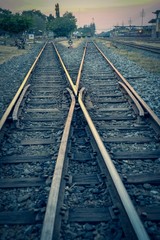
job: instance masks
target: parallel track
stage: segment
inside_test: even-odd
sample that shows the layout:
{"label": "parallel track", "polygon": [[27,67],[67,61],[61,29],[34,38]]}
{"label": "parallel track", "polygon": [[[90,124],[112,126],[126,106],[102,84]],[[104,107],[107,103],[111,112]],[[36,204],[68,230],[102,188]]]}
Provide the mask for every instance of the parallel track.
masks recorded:
{"label": "parallel track", "polygon": [[[153,186],[159,184],[159,170],[157,167],[158,159],[160,155],[159,136],[159,131],[155,133],[151,125],[152,120],[146,115],[146,109],[144,109],[144,117],[142,112],[136,110],[132,100],[128,100],[128,96],[124,97],[123,92],[125,92],[123,87],[123,78],[120,85],[119,80],[119,76],[116,76],[115,71],[111,71],[109,66],[105,68],[105,72],[100,70],[98,72],[96,68],[92,68],[89,63],[91,59],[97,59],[99,54],[93,53],[92,57],[90,53],[86,57],[86,64],[84,67],[81,81],[86,87],[88,91],[88,94],[93,105],[89,112],[101,136],[103,141],[111,156],[116,166],[118,171],[124,179],[124,181],[136,205],[141,202],[135,197],[132,191],[133,184],[135,184],[134,188],[141,192],[142,196],[144,193],[143,186],[138,184],[153,183],[152,190],[157,190],[157,186]],[[147,216],[147,206],[149,211],[154,210],[156,205],[158,215],[159,207],[157,200],[151,204],[148,203],[145,210]],[[101,63],[102,69],[104,69],[103,59],[99,60]],[[148,192],[149,196],[154,200],[154,195],[150,196],[150,192]],[[159,124],[159,119],[157,119],[157,127]],[[90,44],[90,48],[94,48],[92,44]],[[128,169],[126,171],[126,165],[128,165]],[[155,214],[155,220],[157,220],[157,216]],[[143,103],[145,108],[146,106],[143,101],[141,107]],[[90,71],[91,77],[89,78],[89,73]],[[140,163],[143,165],[139,168]],[[134,112],[132,108],[132,107],[134,107]],[[136,95],[137,99],[138,95]]]}
{"label": "parallel track", "polygon": [[141,50],[147,51],[155,54],[160,54],[160,47],[155,47],[147,45],[138,44],[126,42],[120,41],[114,41],[114,43],[130,47],[135,48]]}
{"label": "parallel track", "polygon": [[[26,92],[19,107],[19,101],[14,107],[14,111],[10,113],[13,122],[7,123],[8,129],[4,130],[4,134],[1,149],[0,190],[0,234],[3,240],[4,236],[8,239],[21,239],[25,237],[27,239],[39,239],[42,224],[49,192],[51,180],[53,174],[61,136],[63,132],[64,125],[71,99],[68,99],[69,94],[66,89],[67,85],[66,81],[52,44],[51,43],[46,45],[42,52],[41,56],[32,70],[31,78],[26,78],[23,83],[16,96],[22,91]],[[5,119],[8,114],[8,110],[12,105],[11,103],[1,122]],[[1,130],[6,127],[4,123]],[[22,231],[24,235],[22,237]]]}

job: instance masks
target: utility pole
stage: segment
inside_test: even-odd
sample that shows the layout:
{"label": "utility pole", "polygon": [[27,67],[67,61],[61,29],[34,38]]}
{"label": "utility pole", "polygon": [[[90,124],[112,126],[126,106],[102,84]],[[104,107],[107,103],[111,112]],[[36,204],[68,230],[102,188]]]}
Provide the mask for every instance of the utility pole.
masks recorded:
{"label": "utility pole", "polygon": [[140,14],[141,18],[142,18],[141,23],[142,28],[143,26],[143,18],[145,17],[145,13],[143,8]]}
{"label": "utility pole", "polygon": [[130,27],[131,27],[132,21],[131,17],[128,22]]}
{"label": "utility pole", "polygon": [[128,22],[129,24],[129,37],[131,34],[131,26],[132,22],[131,17]]}
{"label": "utility pole", "polygon": [[129,35],[131,30],[132,19],[130,18],[128,22],[129,24]]}

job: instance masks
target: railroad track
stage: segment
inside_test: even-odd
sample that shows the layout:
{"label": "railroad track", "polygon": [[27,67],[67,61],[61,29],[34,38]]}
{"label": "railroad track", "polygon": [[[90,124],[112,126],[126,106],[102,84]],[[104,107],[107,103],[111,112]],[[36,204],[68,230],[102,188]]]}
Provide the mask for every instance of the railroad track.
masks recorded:
{"label": "railroad track", "polygon": [[[127,94],[125,98],[122,92],[128,91],[124,85],[123,77],[121,81],[118,75],[117,77],[114,70],[111,71],[109,66],[104,67],[104,59],[99,55],[99,64],[101,60],[102,69],[95,69],[95,64],[91,65],[89,60],[98,58],[98,54],[93,52],[93,55],[88,54],[88,65],[86,55],[86,64],[84,67],[81,82],[84,84],[91,99],[93,107],[89,111],[91,117],[112,159],[113,160],[117,170],[120,174],[133,202],[146,226],[150,227],[147,221],[159,221],[159,205],[156,197],[153,193],[158,193],[159,189],[159,172],[158,165],[160,153],[159,140],[159,130],[156,131],[156,127],[151,125],[152,120],[147,116],[145,108],[141,105],[143,109],[134,106],[135,102],[133,103],[134,99],[129,100]],[[88,77],[90,73],[92,77]],[[145,198],[149,199],[145,202]],[[86,65],[86,75],[85,72],[85,67]],[[91,49],[93,46],[91,43]]]}
{"label": "railroad track", "polygon": [[[85,49],[86,53],[84,65],[81,69],[83,74],[78,73],[79,78],[81,75],[80,87],[85,86],[87,89],[86,106],[88,106],[90,114],[96,125],[98,122],[102,129],[97,132],[105,132],[102,136],[106,148],[110,153],[115,164],[115,165],[119,165],[119,159],[116,160],[116,153],[118,145],[122,146],[122,150],[128,147],[128,154],[126,154],[126,159],[123,155],[123,151],[121,157],[120,162],[124,159],[124,163],[129,162],[128,157],[130,154],[131,144],[133,147],[133,151],[137,150],[134,157],[132,152],[132,159],[134,159],[138,162],[138,159],[141,163],[141,159],[149,160],[148,157],[150,154],[151,162],[153,163],[152,159],[159,159],[159,141],[153,129],[159,129],[159,120],[153,114],[150,120],[148,118],[148,122],[149,123],[145,124],[146,119],[145,115],[146,115],[147,108],[151,114],[151,110],[146,105],[137,95],[131,87],[131,91],[126,90],[128,96],[128,91],[132,99],[128,104],[128,99],[124,98],[122,91],[120,91],[118,85],[125,89],[125,87],[121,81],[120,85],[118,82],[121,76],[118,73],[118,80],[114,78],[116,78],[115,73],[115,69],[111,71],[110,69],[106,67],[106,62],[91,43],[91,47],[89,43]],[[84,228],[87,232],[85,223],[86,223],[84,219],[88,216],[86,221],[90,222],[94,222],[93,219],[88,220],[89,216],[92,216],[92,213],[88,212],[88,214],[84,213],[81,209],[81,205],[78,201],[79,197],[75,194],[76,190],[77,190],[80,195],[81,190],[78,191],[78,187],[74,185],[80,185],[77,178],[77,182],[73,182],[73,186],[67,185],[67,189],[64,195],[65,201],[69,200],[61,209],[64,216],[61,232],[62,236],[62,239],[68,239],[71,237],[77,237],[82,236],[83,239],[87,238],[83,232]],[[159,221],[157,215],[159,214],[154,214],[155,205],[153,209],[150,204],[148,211],[142,207],[135,204],[136,208],[139,209],[139,216],[145,216],[144,225],[153,220],[153,226],[155,221]],[[79,161],[83,161],[83,159],[89,159],[86,155],[85,157],[86,151],[85,146],[83,146],[85,154],[80,153],[79,158],[70,157],[69,162],[78,159]],[[138,168],[137,170],[137,177],[146,178],[142,180],[141,184],[147,184],[143,187],[149,186],[150,179],[144,174],[138,176]],[[157,170],[157,162],[154,168],[152,165],[152,168],[155,176],[153,176],[156,182],[159,177],[159,173]],[[77,201],[77,204],[80,205],[80,212],[78,212],[78,209],[72,210],[72,202]],[[88,116],[85,112],[86,111],[80,97],[79,100],[80,106],[84,112],[88,123],[89,123]],[[75,173],[70,172],[65,175],[70,179],[75,178],[79,171]],[[141,147],[146,148],[146,142],[151,144],[152,148],[147,151],[142,151],[141,150]],[[138,98],[142,105],[139,105],[130,92],[133,91],[136,98]],[[107,103],[111,104],[106,112],[111,116],[104,115],[105,110]],[[92,156],[97,154],[96,148],[93,143]],[[98,225],[97,227],[93,224],[87,228],[95,229],[95,231],[98,231]],[[150,127],[150,121],[153,122],[153,117],[157,121],[153,125],[153,127]],[[136,237],[141,239],[147,238],[142,232],[142,236]],[[85,76],[85,67],[87,64],[87,55],[88,57],[88,65]],[[146,137],[145,133],[147,128],[148,136],[152,133],[151,137]],[[107,142],[107,135],[111,134],[115,137],[110,137]],[[93,213],[96,220],[96,211],[93,207]],[[81,184],[84,187],[87,183],[83,180]],[[45,231],[47,232],[46,228],[43,232],[43,239],[45,239]],[[51,221],[46,218],[46,226]],[[157,211],[158,211],[157,199],[155,202]],[[124,180],[129,179],[124,173]],[[85,142],[85,140],[79,139],[80,143]],[[76,220],[78,222],[83,222],[83,224],[76,224]],[[96,135],[95,130],[91,130],[95,136]],[[129,174],[129,177],[134,178],[135,176]],[[138,145],[136,150],[134,149],[134,145]],[[129,238],[136,238],[130,234]],[[156,185],[153,191],[157,192]],[[150,165],[146,172],[150,171]],[[150,235],[155,235],[157,234],[152,232]],[[97,103],[97,106],[95,106],[94,99]],[[95,68],[97,61],[99,65]],[[131,191],[131,198],[134,194]],[[124,231],[125,226],[121,225]],[[104,60],[100,63],[100,58]],[[90,128],[92,128],[92,123],[90,123]],[[79,140],[74,140],[75,144]],[[138,156],[140,151],[142,156]],[[125,184],[132,184],[133,188],[133,182]],[[124,222],[124,217],[122,217],[122,222]],[[107,79],[111,82],[106,83]],[[79,221],[77,218],[78,213],[79,215]],[[122,77],[125,83],[128,83]],[[101,102],[100,97],[103,97],[102,101]],[[76,218],[75,222],[73,221],[74,217]],[[126,235],[129,228],[127,227]],[[99,155],[95,158],[99,159]],[[90,199],[94,199],[93,195]],[[71,199],[74,195],[74,200]],[[82,203],[82,208],[85,206]],[[111,124],[105,124],[105,122],[109,123]],[[133,217],[133,210],[131,214]],[[98,105],[100,102],[102,105]],[[106,130],[108,126],[108,132]],[[83,175],[82,179],[85,179]],[[67,193],[71,191],[71,194]],[[68,216],[66,221],[66,215]],[[139,222],[137,226],[140,226]],[[131,165],[133,164],[133,160],[132,161]],[[121,176],[123,179],[123,174]],[[81,176],[76,177],[81,178]],[[89,180],[87,178],[86,182]],[[152,183],[155,181],[153,179]],[[74,188],[76,188],[75,193]],[[86,202],[85,200],[81,202]],[[105,235],[107,233],[102,233]],[[121,237],[123,238],[123,233]],[[111,92],[114,90],[114,93]],[[95,119],[98,118],[98,121]],[[125,133],[125,136],[122,135]],[[117,81],[114,83],[113,81]],[[107,143],[111,143],[110,145]],[[114,146],[113,148],[111,144]],[[153,150],[157,149],[157,151]],[[104,167],[102,171],[103,173]],[[83,191],[85,191],[82,187]],[[56,226],[60,224],[58,223]],[[88,236],[90,236],[88,232]],[[103,153],[103,146],[102,151]],[[55,219],[56,222],[56,216]]]}
{"label": "railroad track", "polygon": [[64,74],[62,71],[60,64],[57,60],[57,56],[52,44],[47,44],[44,48],[37,63],[31,71],[32,73],[25,79],[25,83],[22,92],[22,85],[19,90],[20,96],[16,102],[16,105],[11,104],[7,109],[11,109],[14,105],[14,109],[9,116],[9,128],[4,131],[5,125],[3,119],[7,119],[7,110],[1,121],[1,125],[3,134],[3,139],[1,145],[1,153],[0,186],[1,195],[0,202],[0,231],[1,239],[37,239],[39,238],[48,196],[49,188],[53,173],[58,152],[58,148],[69,106],[71,100],[66,97],[67,91],[66,92],[67,83],[64,78]]}
{"label": "railroad track", "polygon": [[[47,163],[52,169],[48,174],[45,167],[44,178],[47,185],[45,189],[49,194],[37,190],[41,199],[39,207],[34,206],[34,227],[29,226],[25,228],[26,239],[39,239],[41,231],[41,240],[62,239],[105,239],[105,236],[109,239],[153,239],[158,236],[159,207],[157,193],[159,185],[158,159],[160,155],[159,139],[160,129],[160,122],[151,110],[129,85],[116,69],[112,69],[102,52],[92,42],[88,42],[85,46],[76,82],[72,82],[70,75],[74,74],[71,69],[79,69],[76,65],[68,71],[56,48],[61,64],[68,80],[63,86],[63,79],[56,81],[56,77],[60,78],[60,73],[56,75],[53,81],[54,69],[57,73],[57,65],[47,69],[42,61],[42,70],[45,71],[44,80],[49,72],[51,79],[44,87],[44,82],[39,84],[39,74],[42,78],[42,73],[38,73],[38,67],[32,78],[37,85],[27,97],[26,104],[31,104],[22,110],[16,124],[20,137],[26,137],[21,141],[17,141],[24,145],[26,150],[18,153],[24,158],[23,154],[31,152],[35,154],[40,153],[41,156],[49,152],[52,159],[48,158]],[[56,144],[56,150],[44,148],[52,143],[47,131],[54,132],[54,126],[57,132],[57,136],[60,147]],[[71,87],[70,94],[72,101],[70,107],[65,96],[60,93],[69,83]],[[47,99],[52,91],[56,100],[56,107],[49,108]],[[32,137],[38,132],[39,141],[29,138],[28,131],[33,132]],[[31,197],[30,193],[22,202],[26,208]],[[42,106],[37,105],[40,98],[47,108],[47,114]],[[51,62],[50,54],[52,50],[52,45],[46,46],[50,49],[46,53]],[[14,138],[17,134],[17,128],[15,132],[10,130]],[[145,196],[148,200],[146,208],[144,208]],[[66,123],[62,134],[63,125],[66,118]],[[33,145],[37,145],[39,149],[33,149]],[[12,143],[11,137],[7,134],[10,143]],[[33,92],[34,89],[38,90],[38,94]],[[4,150],[7,145],[4,140]],[[38,174],[43,169],[38,168]],[[53,157],[56,157],[56,165]],[[43,226],[39,225],[43,220]],[[44,157],[41,162],[45,163]],[[56,155],[59,147],[58,157]],[[6,159],[3,155],[2,161]],[[54,85],[52,90],[52,80]],[[31,116],[33,121],[30,121]],[[47,197],[48,202],[46,206]]]}
{"label": "railroad track", "polygon": [[156,47],[154,45],[154,47],[152,46],[139,44],[126,42],[120,41],[114,41],[115,44],[118,44],[134,48],[147,51],[152,53],[159,54],[160,54],[160,47]]}

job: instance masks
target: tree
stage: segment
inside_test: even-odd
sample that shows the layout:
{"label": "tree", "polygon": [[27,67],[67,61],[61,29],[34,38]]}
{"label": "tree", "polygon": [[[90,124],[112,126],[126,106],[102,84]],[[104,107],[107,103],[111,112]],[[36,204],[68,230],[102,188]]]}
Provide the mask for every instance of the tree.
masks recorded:
{"label": "tree", "polygon": [[66,28],[67,32],[68,30],[68,35],[72,33],[76,28],[76,24],[77,20],[74,15],[70,12],[66,12],[63,16]]}
{"label": "tree", "polygon": [[13,13],[11,11],[4,9],[0,8],[0,16],[5,15],[11,15]]}
{"label": "tree", "polygon": [[47,17],[46,30],[49,31],[52,29],[53,22],[55,19],[53,15],[51,14]]}
{"label": "tree", "polygon": [[78,28],[78,32],[80,32],[81,33],[83,37],[88,36],[90,37],[91,35],[93,37],[95,34],[96,26],[95,28],[95,23],[91,23],[90,25],[84,25],[82,29],[82,27],[80,28]]}
{"label": "tree", "polygon": [[11,14],[13,13],[7,10],[1,9],[0,10],[0,21],[1,31],[7,32],[11,34],[20,34],[27,30],[31,26],[31,22],[28,18],[21,15],[17,13],[15,14]]}
{"label": "tree", "polygon": [[54,17],[51,13],[47,18],[48,23],[49,22],[52,22],[55,18]]}
{"label": "tree", "polygon": [[57,3],[55,6],[56,18],[59,18],[60,16],[59,4]]}
{"label": "tree", "polygon": [[38,10],[35,10],[23,11],[21,15],[20,13],[12,14],[12,12],[0,8],[0,26],[1,32],[3,31],[8,32],[12,34],[17,34],[22,33],[26,31],[37,34],[40,34],[46,30],[54,32],[55,36],[59,37],[60,36],[64,36],[68,37],[76,28],[76,19],[71,12],[66,12],[61,18],[58,13],[56,18],[50,14],[48,17],[42,13]]}
{"label": "tree", "polygon": [[49,26],[49,30],[54,32],[55,36],[58,37],[63,36],[68,37],[76,28],[76,21],[77,21],[75,17],[70,12],[66,12],[63,16],[63,17],[56,18],[51,22]]}
{"label": "tree", "polygon": [[80,30],[82,34],[83,37],[88,36],[92,35],[91,34],[90,27],[88,25],[84,25],[82,29],[81,27]]}
{"label": "tree", "polygon": [[11,15],[12,13],[10,11],[0,8],[0,28],[1,34],[4,33],[8,30],[8,25],[10,21]]}
{"label": "tree", "polygon": [[42,13],[38,10],[36,10],[32,9],[34,10],[24,11],[23,10],[22,15],[31,19],[32,23],[32,25],[29,29],[29,31],[36,34],[37,35],[46,30],[47,16]]}
{"label": "tree", "polygon": [[29,29],[29,28],[32,24],[30,19],[26,17],[21,15],[18,13],[16,13],[16,14],[12,16],[11,21],[11,25],[9,31],[15,34],[20,34]]}
{"label": "tree", "polygon": [[45,21],[46,20],[46,16],[38,10],[32,9],[34,10],[23,11],[22,14],[25,15],[32,17],[34,17],[36,15],[40,17]]}

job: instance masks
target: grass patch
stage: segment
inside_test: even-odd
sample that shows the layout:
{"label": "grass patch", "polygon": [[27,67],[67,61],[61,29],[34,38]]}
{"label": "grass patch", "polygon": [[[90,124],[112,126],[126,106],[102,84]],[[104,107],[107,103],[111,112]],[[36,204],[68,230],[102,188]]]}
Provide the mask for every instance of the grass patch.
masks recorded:
{"label": "grass patch", "polygon": [[160,73],[160,60],[157,58],[150,57],[146,57],[146,56],[140,53],[132,51],[127,51],[125,50],[119,49],[112,47],[112,49],[115,53],[126,57],[130,60],[137,63],[137,65],[138,65],[142,67],[148,71],[154,73]]}
{"label": "grass patch", "polygon": [[[159,74],[160,72],[160,59],[157,58],[159,57],[154,57],[154,54],[153,53],[153,57],[146,56],[138,52],[136,52],[132,50],[127,51],[127,50],[121,48],[120,50],[119,47],[115,47],[113,43],[112,45],[112,42],[105,40],[101,40],[101,41],[105,46],[109,48],[115,53],[126,57],[130,60],[134,62],[141,67],[148,71],[152,73],[156,73]],[[158,46],[158,48],[160,44],[158,43],[148,43],[148,45],[154,46]],[[136,42],[137,43],[141,44],[145,44],[143,41],[142,43]],[[155,55],[155,56],[159,56],[157,55]]]}

